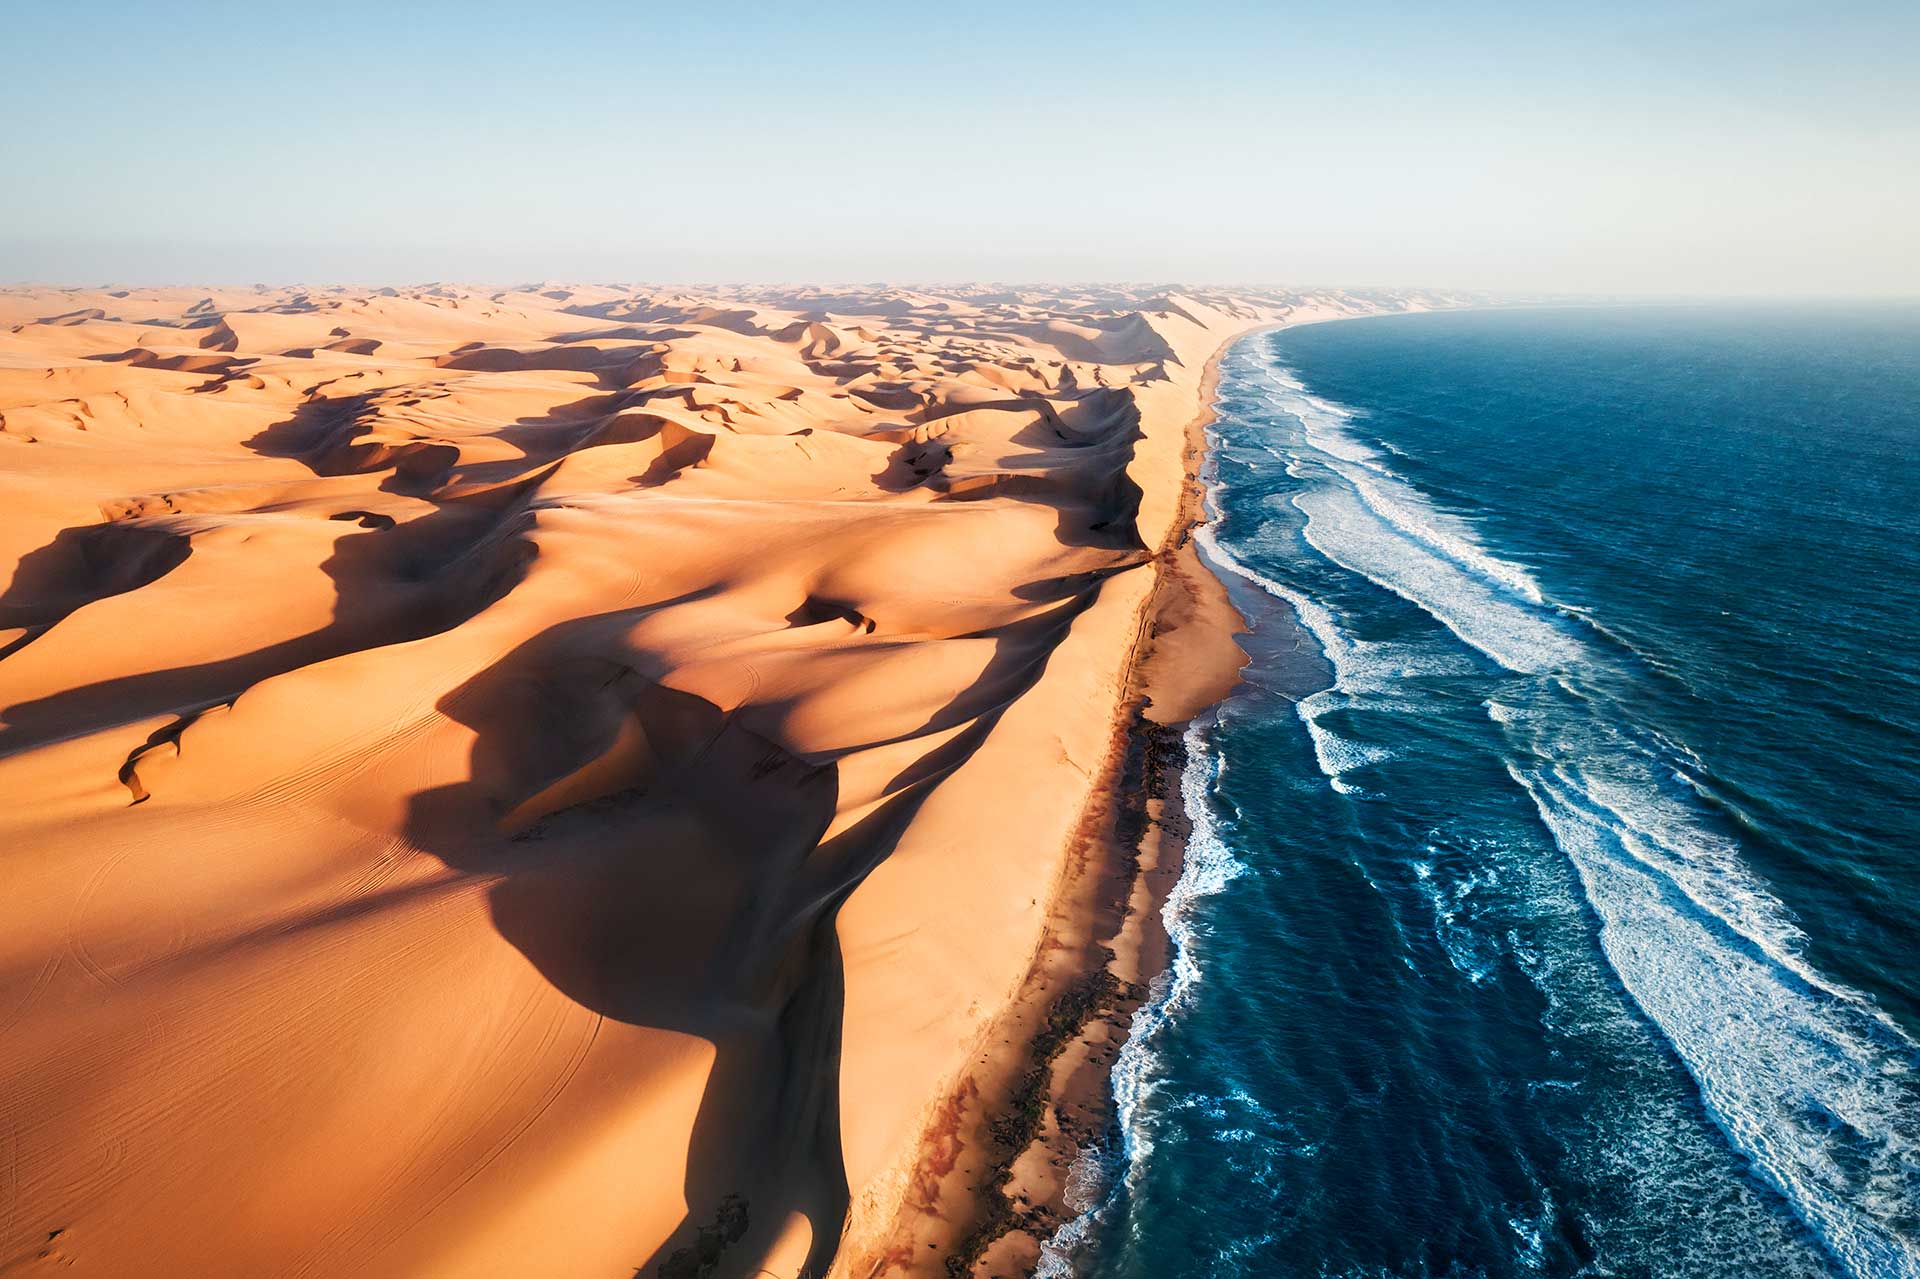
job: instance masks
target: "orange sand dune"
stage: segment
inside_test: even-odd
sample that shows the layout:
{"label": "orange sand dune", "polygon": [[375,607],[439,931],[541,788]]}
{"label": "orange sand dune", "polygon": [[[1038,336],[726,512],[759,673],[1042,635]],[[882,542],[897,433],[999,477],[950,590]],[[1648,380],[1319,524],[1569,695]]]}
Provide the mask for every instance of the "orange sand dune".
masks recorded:
{"label": "orange sand dune", "polygon": [[1122,676],[1186,478],[1185,438],[1209,355],[1251,325],[1364,309],[1352,299],[1085,292],[728,291],[391,289],[0,290],[0,1262],[0,1274],[596,1276],[868,1273],[935,1263],[888,1252],[930,1129],[1032,964],[1077,819],[1110,744]]}

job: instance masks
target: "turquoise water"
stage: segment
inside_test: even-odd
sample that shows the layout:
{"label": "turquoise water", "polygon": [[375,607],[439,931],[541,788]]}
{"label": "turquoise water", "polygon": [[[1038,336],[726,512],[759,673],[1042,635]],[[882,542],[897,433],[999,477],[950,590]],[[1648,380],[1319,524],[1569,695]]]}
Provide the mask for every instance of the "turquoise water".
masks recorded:
{"label": "turquoise water", "polygon": [[1207,547],[1255,626],[1248,685],[1189,737],[1190,864],[1166,914],[1178,951],[1115,1071],[1120,1114],[1109,1150],[1076,1169],[1078,1220],[1055,1241],[1045,1269],[1106,1276],[1920,1276],[1920,308],[1521,310],[1390,317],[1290,329],[1243,340],[1223,362]]}

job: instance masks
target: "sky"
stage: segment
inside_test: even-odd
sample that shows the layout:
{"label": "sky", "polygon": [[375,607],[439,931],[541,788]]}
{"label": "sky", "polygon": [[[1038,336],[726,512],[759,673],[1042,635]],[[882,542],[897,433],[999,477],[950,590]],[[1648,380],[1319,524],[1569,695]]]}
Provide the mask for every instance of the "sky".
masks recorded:
{"label": "sky", "polygon": [[0,281],[70,283],[760,282],[1153,281],[1640,295],[1920,295],[1920,4],[1819,3],[1118,3],[517,3],[227,3],[0,0]]}

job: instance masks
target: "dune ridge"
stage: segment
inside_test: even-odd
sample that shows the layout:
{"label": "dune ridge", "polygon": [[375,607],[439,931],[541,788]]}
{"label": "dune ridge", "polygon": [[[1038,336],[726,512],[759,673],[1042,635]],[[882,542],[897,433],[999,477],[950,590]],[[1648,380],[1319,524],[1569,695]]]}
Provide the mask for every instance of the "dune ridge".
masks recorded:
{"label": "dune ridge", "polygon": [[1058,919],[1087,808],[1110,769],[1143,620],[1170,573],[1199,571],[1180,537],[1204,369],[1224,341],[1260,325],[1428,305],[1416,296],[1092,289],[668,289],[537,284],[509,289],[0,289],[0,1137],[0,1274],[784,1276],[938,1270],[914,1222],[950,1211],[951,1104],[1019,1068],[1022,1046],[996,1042]]}

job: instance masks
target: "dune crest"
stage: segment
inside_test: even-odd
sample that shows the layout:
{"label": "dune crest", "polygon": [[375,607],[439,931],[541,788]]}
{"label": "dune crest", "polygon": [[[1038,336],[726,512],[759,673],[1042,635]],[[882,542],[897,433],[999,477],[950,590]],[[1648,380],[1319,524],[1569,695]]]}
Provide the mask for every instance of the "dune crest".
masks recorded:
{"label": "dune crest", "polygon": [[0,290],[0,1090],[0,1275],[703,1275],[872,1273],[934,1266],[890,1246],[929,1178],[927,1137],[971,1072],[1006,1064],[992,1028],[1034,963],[1079,820],[1109,751],[1129,660],[1183,496],[1203,370],[1221,343],[1255,325],[1380,308],[1344,295],[995,290],[667,290],[538,284],[519,288]]}

